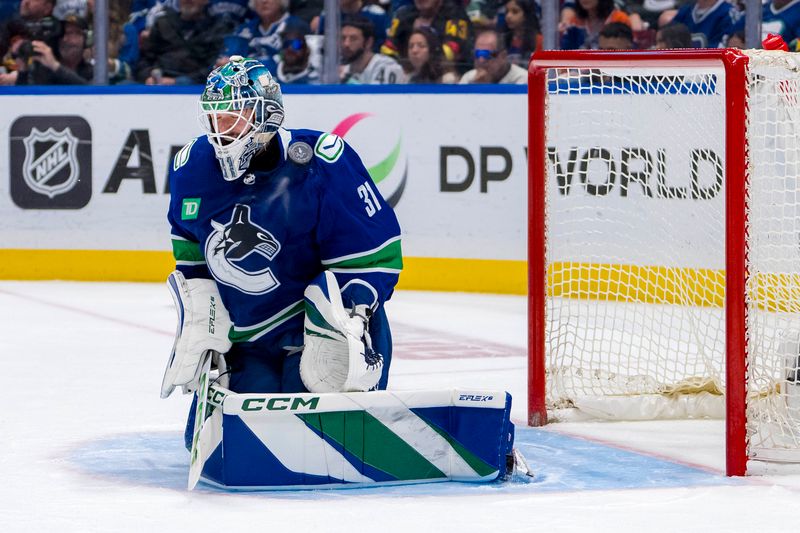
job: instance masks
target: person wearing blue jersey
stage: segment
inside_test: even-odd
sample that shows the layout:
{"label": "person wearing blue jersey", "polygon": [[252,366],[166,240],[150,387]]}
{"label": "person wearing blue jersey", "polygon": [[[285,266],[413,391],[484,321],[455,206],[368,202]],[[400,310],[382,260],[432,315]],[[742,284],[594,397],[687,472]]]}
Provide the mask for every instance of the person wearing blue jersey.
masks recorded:
{"label": "person wearing blue jersey", "polygon": [[696,48],[717,48],[723,45],[728,36],[732,34],[734,25],[739,16],[735,7],[725,0],[697,0],[686,4],[681,7],[672,19],[671,23],[678,23],[686,25],[692,34],[692,45]]}
{"label": "person wearing blue jersey", "polygon": [[259,60],[274,72],[283,46],[282,33],[291,30],[298,31],[304,35],[310,34],[311,30],[306,22],[299,18],[288,13],[289,0],[251,0],[250,6],[257,15],[245,22],[224,40],[224,46],[216,65],[220,66],[226,63],[231,56],[235,55],[251,57]]}
{"label": "person wearing blue jersey", "polygon": [[[781,36],[786,43],[791,43],[800,37],[800,0],[768,0],[763,4],[762,11],[762,40],[766,38],[770,34],[777,34]],[[743,15],[736,23],[732,33],[744,31],[745,18]],[[797,46],[792,46],[790,50],[796,50]]]}
{"label": "person wearing blue jersey", "polygon": [[280,86],[262,63],[254,59],[232,56],[229,62],[211,72],[200,100],[200,122],[206,134],[192,140],[176,154],[170,173],[171,200],[168,213],[176,266],[168,281],[179,313],[178,333],[162,384],[162,397],[167,397],[177,387],[196,391],[203,361],[211,350],[232,392],[243,393],[347,392],[386,389],[392,351],[391,335],[384,305],[392,294],[402,268],[400,228],[394,212],[381,195],[356,152],[337,135],[308,129],[283,129],[284,109]]}

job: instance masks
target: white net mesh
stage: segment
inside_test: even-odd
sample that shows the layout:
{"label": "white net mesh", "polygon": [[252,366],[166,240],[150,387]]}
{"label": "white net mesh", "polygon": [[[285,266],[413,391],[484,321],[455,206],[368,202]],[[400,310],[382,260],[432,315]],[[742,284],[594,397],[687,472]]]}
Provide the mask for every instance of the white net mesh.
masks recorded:
{"label": "white net mesh", "polygon": [[793,54],[761,52],[753,55],[749,71],[750,113],[748,130],[750,165],[750,185],[747,190],[748,218],[748,262],[749,276],[747,282],[748,379],[747,422],[751,458],[770,460],[800,460],[800,384],[797,380],[800,331],[800,228],[799,220],[800,192],[800,106],[798,100],[799,69]]}
{"label": "white net mesh", "polygon": [[[723,66],[642,67],[633,62],[617,68],[550,68],[547,95],[546,257],[548,277],[546,312],[547,408],[577,407],[596,416],[631,419],[724,416],[725,364],[725,158],[744,157],[743,153],[725,154],[725,74]],[[800,326],[800,237],[798,213],[800,107],[798,103],[800,74],[788,53],[748,52],[751,56],[748,141],[750,156],[748,199],[748,429],[752,457],[776,460],[776,450],[800,450],[800,388],[795,401],[792,377],[796,377]]]}

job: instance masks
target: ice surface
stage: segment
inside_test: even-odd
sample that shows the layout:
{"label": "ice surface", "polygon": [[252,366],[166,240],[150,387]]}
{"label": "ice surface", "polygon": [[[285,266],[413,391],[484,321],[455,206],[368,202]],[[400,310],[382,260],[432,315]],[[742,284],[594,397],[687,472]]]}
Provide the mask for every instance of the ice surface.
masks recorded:
{"label": "ice surface", "polygon": [[482,531],[749,531],[795,529],[793,514],[800,492],[800,475],[774,475],[732,480],[724,477],[724,442],[722,421],[624,422],[570,422],[539,429],[524,429],[526,383],[526,305],[523,297],[413,292],[398,292],[388,308],[396,343],[391,387],[396,389],[466,387],[509,390],[516,399],[512,416],[519,423],[517,440],[538,478],[531,484],[473,485],[450,483],[385,488],[281,493],[231,494],[208,488],[185,491],[188,461],[181,435],[188,399],[177,394],[165,401],[158,398],[163,366],[172,343],[175,315],[164,285],[49,282],[1,282],[0,287],[0,333],[5,390],[0,422],[5,449],[0,456],[0,532],[112,532],[229,530],[234,531],[407,531],[411,532]]}

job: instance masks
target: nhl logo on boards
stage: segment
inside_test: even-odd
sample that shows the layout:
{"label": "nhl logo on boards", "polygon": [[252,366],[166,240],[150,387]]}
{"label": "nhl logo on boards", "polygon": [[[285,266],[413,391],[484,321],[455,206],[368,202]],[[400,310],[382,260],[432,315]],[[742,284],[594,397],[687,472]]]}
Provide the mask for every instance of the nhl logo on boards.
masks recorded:
{"label": "nhl logo on boards", "polygon": [[17,119],[11,126],[10,175],[10,192],[15,205],[25,209],[79,209],[87,205],[91,197],[91,129],[83,118],[75,116],[24,116]]}
{"label": "nhl logo on boards", "polygon": [[32,190],[52,198],[73,188],[77,181],[79,168],[76,155],[78,142],[68,127],[63,131],[57,132],[50,128],[43,132],[34,128],[31,132],[23,141],[25,149],[25,159],[23,163],[22,171],[25,182]]}

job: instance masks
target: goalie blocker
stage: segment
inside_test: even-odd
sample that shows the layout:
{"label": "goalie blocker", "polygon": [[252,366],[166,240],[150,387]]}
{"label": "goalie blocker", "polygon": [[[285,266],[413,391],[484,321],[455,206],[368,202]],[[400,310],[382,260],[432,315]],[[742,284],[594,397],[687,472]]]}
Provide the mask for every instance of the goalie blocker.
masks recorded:
{"label": "goalie blocker", "polygon": [[512,397],[506,392],[453,390],[441,391],[274,394],[236,394],[213,384],[207,396],[210,414],[201,427],[197,445],[200,479],[210,485],[235,490],[329,488],[444,481],[488,482],[509,477],[516,460],[518,472],[530,475],[520,455],[513,449],[514,427],[509,418]]}

